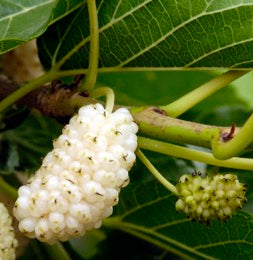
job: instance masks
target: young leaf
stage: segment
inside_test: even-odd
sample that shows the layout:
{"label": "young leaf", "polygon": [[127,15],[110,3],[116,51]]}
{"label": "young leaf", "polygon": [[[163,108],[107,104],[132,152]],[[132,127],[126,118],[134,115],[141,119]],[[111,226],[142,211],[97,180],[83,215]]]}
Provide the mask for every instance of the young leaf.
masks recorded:
{"label": "young leaf", "polygon": [[172,196],[166,189],[156,182],[149,182],[136,185],[131,185],[126,189],[122,191],[116,217],[105,221],[106,226],[118,229],[134,235],[152,243],[187,259],[207,259],[211,260],[218,259],[235,259],[235,256],[240,255],[240,259],[249,259],[252,252],[252,245],[253,241],[252,232],[253,226],[252,215],[242,211],[233,216],[232,219],[224,223],[217,221],[213,221],[208,225],[191,221],[182,214],[177,213],[175,210],[176,197]]}
{"label": "young leaf", "polygon": [[[100,41],[100,67],[177,67],[186,68],[191,67],[222,68],[229,68],[233,67],[248,68],[253,67],[253,30],[252,26],[253,12],[253,0],[242,1],[238,0],[231,1],[221,0],[210,1],[198,0],[178,0],[174,1],[162,0],[118,1],[114,0],[102,0],[97,2],[98,10]],[[41,56],[46,66],[51,66],[77,45],[84,46],[66,63],[65,68],[79,68],[88,66],[89,38],[87,7],[79,9],[66,18],[60,21],[49,29],[40,40]]]}
{"label": "young leaf", "polygon": [[[22,43],[37,37],[45,31],[48,25],[59,19],[69,13],[75,9],[80,6],[83,1],[79,0],[68,1],[62,0],[34,0],[28,1],[24,0],[14,1],[10,0],[0,1],[0,54],[9,50],[17,46]],[[51,18],[52,9],[54,11]]]}

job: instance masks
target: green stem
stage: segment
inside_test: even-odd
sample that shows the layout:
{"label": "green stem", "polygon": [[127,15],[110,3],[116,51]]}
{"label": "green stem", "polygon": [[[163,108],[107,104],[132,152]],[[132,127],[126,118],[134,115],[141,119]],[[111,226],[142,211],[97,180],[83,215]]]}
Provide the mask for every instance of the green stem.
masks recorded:
{"label": "green stem", "polygon": [[221,160],[214,158],[212,154],[205,152],[192,149],[184,147],[158,141],[143,137],[138,137],[138,147],[144,149],[172,156],[195,161],[204,162],[204,163],[221,167],[231,168],[245,170],[253,170],[253,159],[236,157],[226,160]]}
{"label": "green stem", "polygon": [[57,72],[57,74],[59,78],[67,76],[74,76],[80,74],[87,74],[88,70],[89,69],[73,69],[71,70],[62,70]]}
{"label": "green stem", "polygon": [[160,173],[153,165],[148,159],[141,151],[142,150],[138,149],[136,150],[136,154],[138,157],[143,163],[147,168],[159,182],[163,185],[170,191],[174,194],[174,195],[179,196],[178,192],[176,187],[160,174]]}
{"label": "green stem", "polygon": [[95,104],[98,103],[102,103],[93,98],[87,97],[83,97],[79,95],[75,95],[70,98],[72,99],[69,99],[69,102],[70,106],[75,108],[75,110],[77,110],[81,107],[85,105]]}
{"label": "green stem", "polygon": [[214,136],[220,136],[221,133],[230,131],[228,129],[210,125],[206,125],[193,122],[190,122],[166,116],[156,112],[151,106],[147,108],[131,108],[130,111],[139,127],[139,132],[143,135],[149,136],[157,139],[161,139],[166,141],[179,143],[190,144],[198,146],[206,147],[210,148],[212,140]]}
{"label": "green stem", "polygon": [[96,82],[97,76],[98,61],[99,53],[99,29],[97,13],[96,6],[96,1],[94,0],[87,0],[88,10],[89,15],[90,33],[90,48],[89,61],[89,65],[88,72],[86,76],[83,84],[81,84],[78,90],[81,92],[85,91],[90,92],[93,88]]}
{"label": "green stem", "polygon": [[55,70],[51,70],[45,74],[25,84],[20,88],[8,96],[0,102],[0,112],[1,112],[9,106],[11,105],[21,98],[37,88],[43,86],[44,84],[53,80],[58,76],[56,71]]}
{"label": "green stem", "polygon": [[106,96],[106,103],[105,108],[108,113],[111,113],[113,110],[115,97],[114,93],[112,89],[108,87],[101,87],[91,92],[90,97],[95,98],[101,97],[102,96]]}
{"label": "green stem", "polygon": [[217,137],[213,139],[212,146],[213,155],[217,158],[220,159],[227,159],[239,154],[242,151],[252,142],[253,138],[253,114],[252,114],[241,129],[240,130],[237,135],[227,142],[226,143],[222,140],[219,140],[221,136],[215,136]]}
{"label": "green stem", "polygon": [[59,259],[60,260],[71,260],[71,258],[63,246],[60,242],[57,242],[57,243],[53,245],[49,245],[44,243],[42,243],[43,247],[44,247],[51,258],[53,260]]}
{"label": "green stem", "polygon": [[0,178],[0,191],[7,195],[8,196],[14,199],[16,199],[18,197],[18,193],[16,189],[10,185],[1,177]]}
{"label": "green stem", "polygon": [[173,117],[177,117],[185,112],[200,102],[204,99],[213,94],[233,81],[249,72],[250,71],[238,71],[234,70],[236,71],[229,71],[213,79],[206,83],[180,98],[173,102],[169,104],[164,106],[160,106],[160,109],[166,111],[167,115]]}

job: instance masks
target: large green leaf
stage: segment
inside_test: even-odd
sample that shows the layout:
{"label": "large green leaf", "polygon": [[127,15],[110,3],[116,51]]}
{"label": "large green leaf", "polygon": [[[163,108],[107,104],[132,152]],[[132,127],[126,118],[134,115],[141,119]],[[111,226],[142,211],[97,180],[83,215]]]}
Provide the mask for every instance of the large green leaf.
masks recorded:
{"label": "large green leaf", "polygon": [[175,211],[174,207],[176,198],[169,193],[166,189],[156,182],[149,182],[135,185],[131,185],[121,193],[121,198],[117,210],[116,217],[105,221],[105,225],[116,228],[134,235],[175,253],[187,259],[221,259],[251,259],[253,252],[253,219],[251,215],[242,211],[234,215],[232,219],[224,223],[217,221],[213,221],[208,225],[190,221],[182,214]]}
{"label": "large green leaf", "polygon": [[[253,0],[174,0],[99,0],[97,4],[100,29],[100,67],[179,67],[183,68],[194,67],[209,67],[226,68],[235,67],[248,68],[253,67],[253,29],[252,25],[253,13]],[[89,36],[87,8],[85,6],[53,26],[44,34],[40,41],[41,53],[44,63],[50,66],[50,60],[54,62],[58,60],[76,45],[82,42],[84,47],[66,63],[65,68],[79,68],[88,66]]]}
{"label": "large green leaf", "polygon": [[80,0],[75,0],[71,1],[67,0],[29,0],[31,1],[23,0],[16,1],[12,0],[2,0],[0,3],[0,54],[9,50],[13,48],[22,43],[37,37],[45,31],[48,25],[68,14],[79,6],[84,1]]}

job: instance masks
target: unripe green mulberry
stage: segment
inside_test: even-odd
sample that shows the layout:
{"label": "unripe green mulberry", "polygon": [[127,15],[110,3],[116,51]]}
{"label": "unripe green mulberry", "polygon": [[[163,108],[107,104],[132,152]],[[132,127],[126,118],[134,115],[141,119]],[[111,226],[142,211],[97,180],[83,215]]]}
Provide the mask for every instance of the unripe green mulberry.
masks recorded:
{"label": "unripe green mulberry", "polygon": [[15,238],[14,234],[14,230],[12,226],[12,221],[10,216],[7,210],[4,205],[0,202],[0,259],[3,260],[10,260],[15,259],[15,250],[17,246],[17,241]]}
{"label": "unripe green mulberry", "polygon": [[128,172],[135,161],[135,156],[134,152],[137,146],[137,138],[136,133],[138,128],[128,110],[124,108],[120,108],[113,113],[108,113],[101,104],[80,107],[78,114],[72,117],[68,125],[64,126],[63,132],[54,142],[54,149],[46,155],[40,168],[33,177],[29,180],[27,185],[20,187],[18,192],[19,196],[14,207],[14,215],[19,220],[19,230],[29,237],[38,239],[51,244],[58,240],[65,241],[74,236],[84,235],[87,230],[100,227],[102,220],[112,214],[113,206],[117,204],[121,188],[126,186],[129,181]]}
{"label": "unripe green mulberry", "polygon": [[244,184],[241,184],[238,180],[236,175],[228,174],[224,175],[218,174],[213,177],[200,178],[199,174],[194,174],[192,175],[183,175],[180,179],[177,185],[177,189],[179,194],[179,198],[176,204],[176,210],[185,212],[188,217],[195,220],[205,222],[216,218],[222,220],[228,220],[237,209],[242,208],[242,205],[246,202],[245,193],[246,189]]}

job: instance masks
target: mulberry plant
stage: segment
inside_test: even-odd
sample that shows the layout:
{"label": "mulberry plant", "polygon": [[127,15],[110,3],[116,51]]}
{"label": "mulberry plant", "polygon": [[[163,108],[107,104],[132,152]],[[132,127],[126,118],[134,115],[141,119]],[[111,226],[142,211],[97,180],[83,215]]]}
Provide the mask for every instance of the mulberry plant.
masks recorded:
{"label": "mulberry plant", "polygon": [[154,0],[138,1],[104,0],[14,1],[7,0],[0,4],[0,107],[1,119],[0,130],[0,202],[13,209],[13,215],[8,215],[4,206],[0,203],[0,259],[76,259],[227,259],[252,259],[252,225],[253,115],[252,81],[253,47],[252,35],[253,1],[232,1]]}

